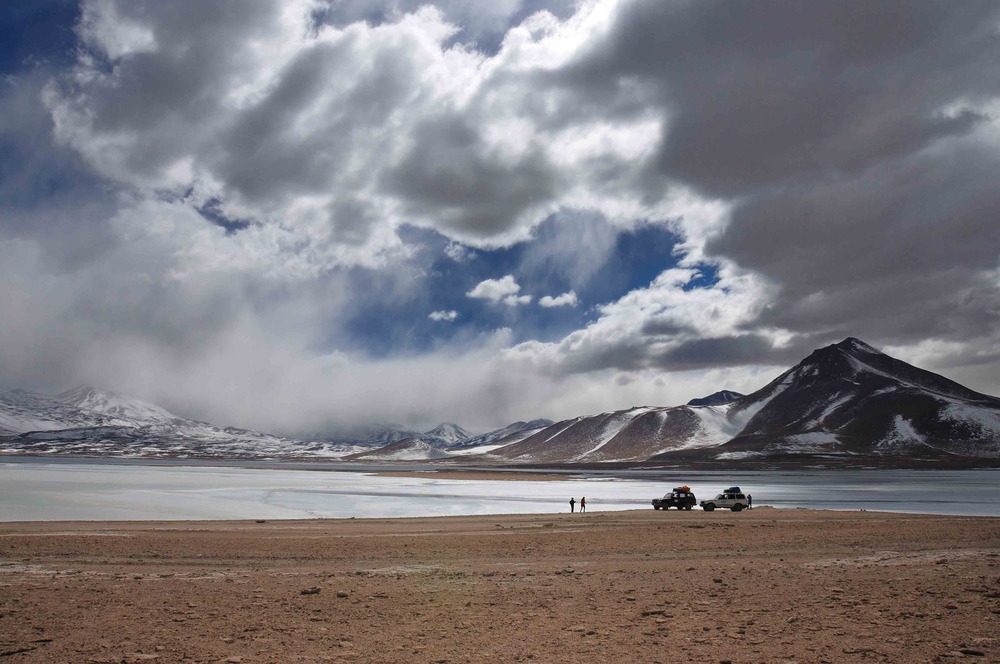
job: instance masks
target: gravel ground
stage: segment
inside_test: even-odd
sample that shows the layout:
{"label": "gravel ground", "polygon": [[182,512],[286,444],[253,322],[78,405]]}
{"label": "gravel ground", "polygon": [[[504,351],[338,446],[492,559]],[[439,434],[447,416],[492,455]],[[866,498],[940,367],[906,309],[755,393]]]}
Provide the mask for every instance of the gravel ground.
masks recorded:
{"label": "gravel ground", "polygon": [[663,662],[1000,662],[1000,519],[758,508],[740,513],[639,511],[575,514],[397,519],[248,522],[133,522],[0,523],[0,662],[408,662]]}

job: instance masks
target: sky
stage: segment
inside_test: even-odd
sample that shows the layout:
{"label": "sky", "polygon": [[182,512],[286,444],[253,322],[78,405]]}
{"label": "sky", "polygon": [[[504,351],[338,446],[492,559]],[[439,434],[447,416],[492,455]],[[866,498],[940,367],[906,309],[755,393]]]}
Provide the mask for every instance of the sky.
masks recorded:
{"label": "sky", "polygon": [[673,405],[723,389],[752,392],[817,348],[852,336],[985,393],[1000,395],[1000,9],[996,2],[620,0],[212,0],[17,0],[0,5],[0,385],[52,392],[86,384],[152,401],[187,417],[284,433],[334,431],[381,421],[428,427],[446,419],[477,431],[542,417],[556,420],[641,405]]}

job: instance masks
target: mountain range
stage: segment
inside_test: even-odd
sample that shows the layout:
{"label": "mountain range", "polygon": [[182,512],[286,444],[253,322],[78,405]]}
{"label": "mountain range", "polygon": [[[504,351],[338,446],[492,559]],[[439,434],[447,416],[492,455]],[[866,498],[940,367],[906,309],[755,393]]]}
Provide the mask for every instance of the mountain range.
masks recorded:
{"label": "mountain range", "polygon": [[0,453],[56,454],[149,457],[270,459],[342,459],[348,461],[444,461],[458,457],[465,463],[502,464],[583,464],[616,462],[676,464],[705,462],[730,465],[763,460],[893,460],[922,459],[993,463],[1000,461],[1000,399],[973,391],[948,379],[889,356],[854,337],[818,350],[760,389],[746,396],[726,389],[680,406],[646,406],[553,422],[544,419],[517,423],[477,436],[450,422],[421,433],[394,425],[383,425],[346,434],[313,436],[301,440],[185,419],[152,404],[86,387],[52,396],[21,390],[0,392]]}
{"label": "mountain range", "polygon": [[0,453],[130,457],[215,458],[330,458],[358,451],[356,446],[294,440],[261,432],[231,427],[220,427],[204,422],[182,418],[156,405],[89,387],[81,387],[56,395],[47,395],[20,389],[0,393]]}

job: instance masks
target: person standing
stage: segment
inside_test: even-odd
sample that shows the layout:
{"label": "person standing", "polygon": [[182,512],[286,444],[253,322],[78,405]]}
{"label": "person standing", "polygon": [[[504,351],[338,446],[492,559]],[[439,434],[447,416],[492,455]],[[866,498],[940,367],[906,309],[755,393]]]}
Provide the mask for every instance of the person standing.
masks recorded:
{"label": "person standing", "polygon": [[575,500],[572,496],[569,501],[571,512],[572,514],[575,510]]}
{"label": "person standing", "polygon": [[751,509],[752,511],[752,495],[748,494],[747,495],[748,505],[748,509]]}
{"label": "person standing", "polygon": [[581,513],[584,513],[586,510],[586,499],[585,497],[581,497],[580,504]]}

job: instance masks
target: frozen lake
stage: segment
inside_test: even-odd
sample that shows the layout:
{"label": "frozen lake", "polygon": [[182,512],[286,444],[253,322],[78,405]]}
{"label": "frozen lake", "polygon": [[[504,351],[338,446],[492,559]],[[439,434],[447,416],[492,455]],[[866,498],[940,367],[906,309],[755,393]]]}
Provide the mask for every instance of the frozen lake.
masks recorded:
{"label": "frozen lake", "polygon": [[735,484],[754,496],[754,504],[786,508],[798,507],[968,515],[1000,516],[1000,503],[996,496],[1000,481],[1000,470],[932,471],[844,470],[723,472],[629,471],[616,474],[594,473],[569,476],[563,480],[461,480],[382,476],[367,472],[289,468],[162,464],[136,461],[49,459],[3,457],[0,461],[0,520],[130,520],[348,518],[568,512],[568,498],[586,496],[589,511],[651,508],[648,502],[678,484],[689,484],[701,500]]}

